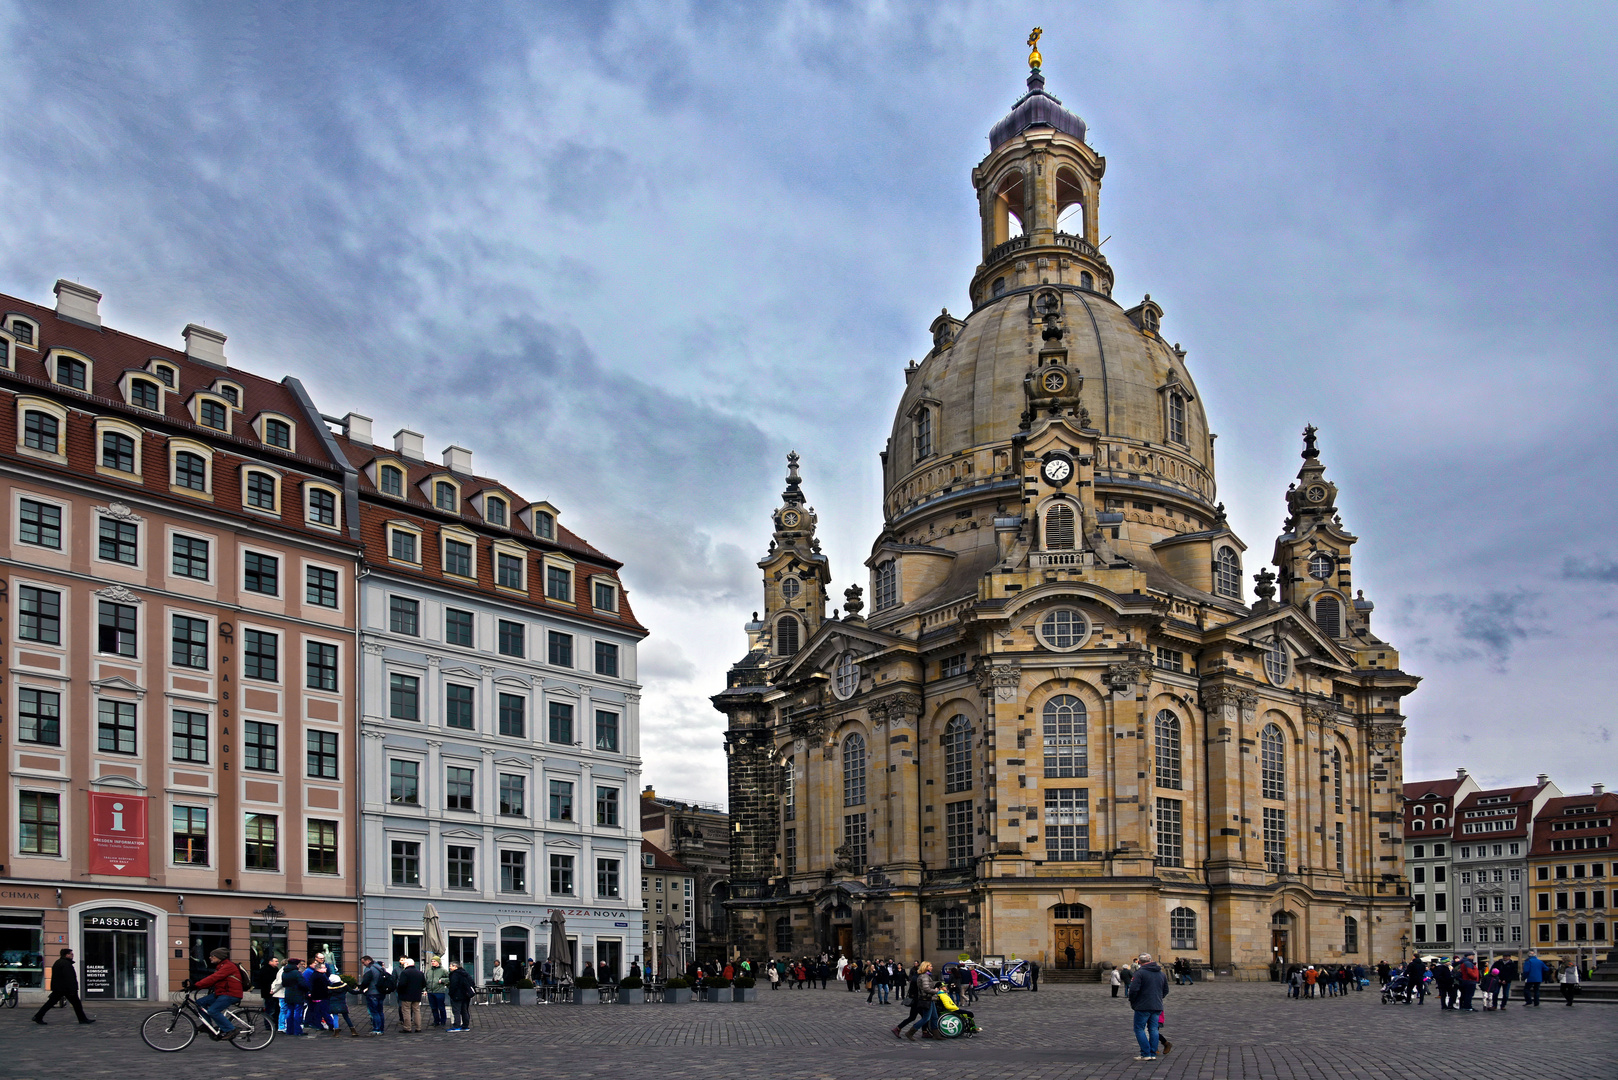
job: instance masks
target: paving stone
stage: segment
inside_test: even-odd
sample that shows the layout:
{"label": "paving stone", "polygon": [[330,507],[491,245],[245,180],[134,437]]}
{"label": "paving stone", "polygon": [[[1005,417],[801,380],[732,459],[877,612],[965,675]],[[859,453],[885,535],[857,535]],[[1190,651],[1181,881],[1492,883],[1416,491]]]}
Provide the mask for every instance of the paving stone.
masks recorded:
{"label": "paving stone", "polygon": [[[663,1080],[841,1080],[869,1075],[888,1080],[938,1080],[968,1072],[973,1080],[1107,1080],[1138,1077],[1169,1080],[1474,1080],[1494,1068],[1482,1063],[1498,1052],[1536,1080],[1604,1080],[1618,1077],[1618,1008],[1582,1004],[1570,1010],[1548,994],[1542,1006],[1472,1014],[1441,1012],[1436,1005],[1383,1005],[1371,990],[1340,999],[1288,1000],[1277,985],[1265,983],[1173,987],[1165,1027],[1176,1049],[1155,1063],[1138,1063],[1127,1004],[1102,986],[1056,986],[982,999],[972,1007],[985,1031],[972,1040],[899,1042],[888,1032],[908,1011],[865,1004],[864,994],[838,989],[761,991],[758,1003],[615,1006],[548,1005],[475,1007],[469,1033],[398,1034],[391,1021],[384,1037],[290,1039],[283,1036],[262,1052],[248,1053],[200,1039],[178,1054],[158,1054],[140,1042],[137,1027],[152,1006],[96,1005],[94,1027],[79,1027],[68,1010],[54,1013],[49,1027],[34,1026],[29,1008],[0,1012],[0,1075],[10,1080],[115,1077],[121,1080],[163,1080],[224,1069],[237,1078],[281,1077],[313,1067],[357,1070],[371,1080],[431,1080],[448,1067],[453,1075],[622,1079],[624,1075],[649,1074]],[[361,1030],[369,1029],[362,1006],[351,1011]]]}

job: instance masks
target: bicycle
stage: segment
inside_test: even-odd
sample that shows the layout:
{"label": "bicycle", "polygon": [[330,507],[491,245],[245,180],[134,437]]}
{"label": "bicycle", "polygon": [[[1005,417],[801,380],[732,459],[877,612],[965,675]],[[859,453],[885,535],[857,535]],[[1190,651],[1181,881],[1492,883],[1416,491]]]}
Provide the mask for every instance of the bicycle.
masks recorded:
{"label": "bicycle", "polygon": [[13,979],[6,982],[3,989],[0,993],[0,1007],[11,1008],[17,1008],[20,996],[20,984],[17,980]]}
{"label": "bicycle", "polygon": [[142,1039],[150,1047],[161,1052],[177,1052],[189,1046],[200,1030],[208,1033],[209,1038],[215,1041],[229,1041],[240,1050],[255,1051],[267,1047],[276,1035],[276,1026],[261,1008],[246,1008],[239,1004],[226,1009],[226,1016],[235,1022],[247,1024],[248,1028],[222,1034],[217,1031],[211,1018],[196,1003],[196,989],[186,988],[177,1002],[168,1008],[152,1013],[145,1018],[140,1029]]}

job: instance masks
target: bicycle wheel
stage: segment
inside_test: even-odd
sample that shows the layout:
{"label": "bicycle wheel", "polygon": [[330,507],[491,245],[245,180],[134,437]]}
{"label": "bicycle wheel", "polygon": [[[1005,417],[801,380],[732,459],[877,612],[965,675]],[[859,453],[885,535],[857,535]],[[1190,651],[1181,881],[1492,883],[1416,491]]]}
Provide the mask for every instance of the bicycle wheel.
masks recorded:
{"label": "bicycle wheel", "polygon": [[143,1022],[140,1029],[142,1039],[149,1047],[162,1052],[174,1052],[185,1049],[195,1038],[197,1033],[195,1022],[176,1008],[151,1013]]}
{"label": "bicycle wheel", "polygon": [[235,1009],[229,1010],[251,1026],[251,1030],[238,1032],[231,1041],[238,1049],[248,1051],[259,1050],[268,1046],[276,1034],[276,1026],[262,1009]]}

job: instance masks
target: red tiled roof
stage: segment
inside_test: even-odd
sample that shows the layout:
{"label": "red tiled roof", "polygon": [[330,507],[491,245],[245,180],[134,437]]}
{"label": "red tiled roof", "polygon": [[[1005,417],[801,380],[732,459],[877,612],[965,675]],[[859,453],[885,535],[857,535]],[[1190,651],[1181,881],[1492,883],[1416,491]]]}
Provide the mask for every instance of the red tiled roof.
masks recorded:
{"label": "red tiled roof", "polygon": [[[1451,798],[1464,782],[1463,778],[1448,778],[1440,780],[1407,783],[1402,787],[1405,800],[1404,812],[1405,840],[1447,839],[1452,837],[1455,807]],[[1445,813],[1441,815],[1423,814],[1418,817],[1414,810],[1420,805],[1424,810],[1436,802],[1445,806]],[[1443,820],[1446,826],[1441,829],[1429,828],[1432,820]],[[1415,828],[1419,821],[1421,828]]]}
{"label": "red tiled roof", "polygon": [[[1463,841],[1473,837],[1482,840],[1505,838],[1520,838],[1527,834],[1531,816],[1531,803],[1541,787],[1536,785],[1473,792],[1462,801],[1456,812],[1456,838]],[[1503,820],[1505,816],[1485,813],[1498,810],[1515,810],[1512,828],[1486,832],[1467,832],[1465,825]],[[1484,805],[1482,800],[1505,800]]]}
{"label": "red tiled roof", "polygon": [[[1534,839],[1529,855],[1563,858],[1589,857],[1599,859],[1618,858],[1618,794],[1606,793],[1599,796],[1592,793],[1549,799],[1534,819]],[[1553,841],[1584,837],[1606,837],[1606,848],[1554,851]],[[1599,828],[1576,828],[1557,831],[1552,827],[1557,823],[1573,823],[1582,819],[1607,820],[1610,824]],[[1568,810],[1578,810],[1590,807],[1592,814],[1569,814]]]}
{"label": "red tiled roof", "polygon": [[651,842],[643,839],[641,843],[642,854],[653,854],[655,861],[653,869],[661,872],[693,875],[692,870]]}

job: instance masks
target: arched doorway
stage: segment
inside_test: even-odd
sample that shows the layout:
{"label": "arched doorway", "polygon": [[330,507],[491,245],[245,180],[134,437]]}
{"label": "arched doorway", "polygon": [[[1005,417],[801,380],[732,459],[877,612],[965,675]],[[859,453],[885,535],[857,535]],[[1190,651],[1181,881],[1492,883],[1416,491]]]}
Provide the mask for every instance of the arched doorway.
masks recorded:
{"label": "arched doorway", "polygon": [[1290,938],[1292,918],[1286,911],[1277,911],[1272,914],[1271,929],[1271,942],[1272,958],[1271,962],[1272,978],[1279,978],[1291,959],[1292,943]]}
{"label": "arched doorway", "polygon": [[1064,970],[1081,968],[1087,965],[1087,920],[1088,910],[1082,904],[1056,904],[1051,910],[1053,929],[1051,958],[1056,967]]}
{"label": "arched doorway", "polygon": [[522,967],[529,955],[530,932],[528,927],[520,925],[505,925],[500,931],[499,961],[503,978],[508,986],[517,986],[522,976]]}

